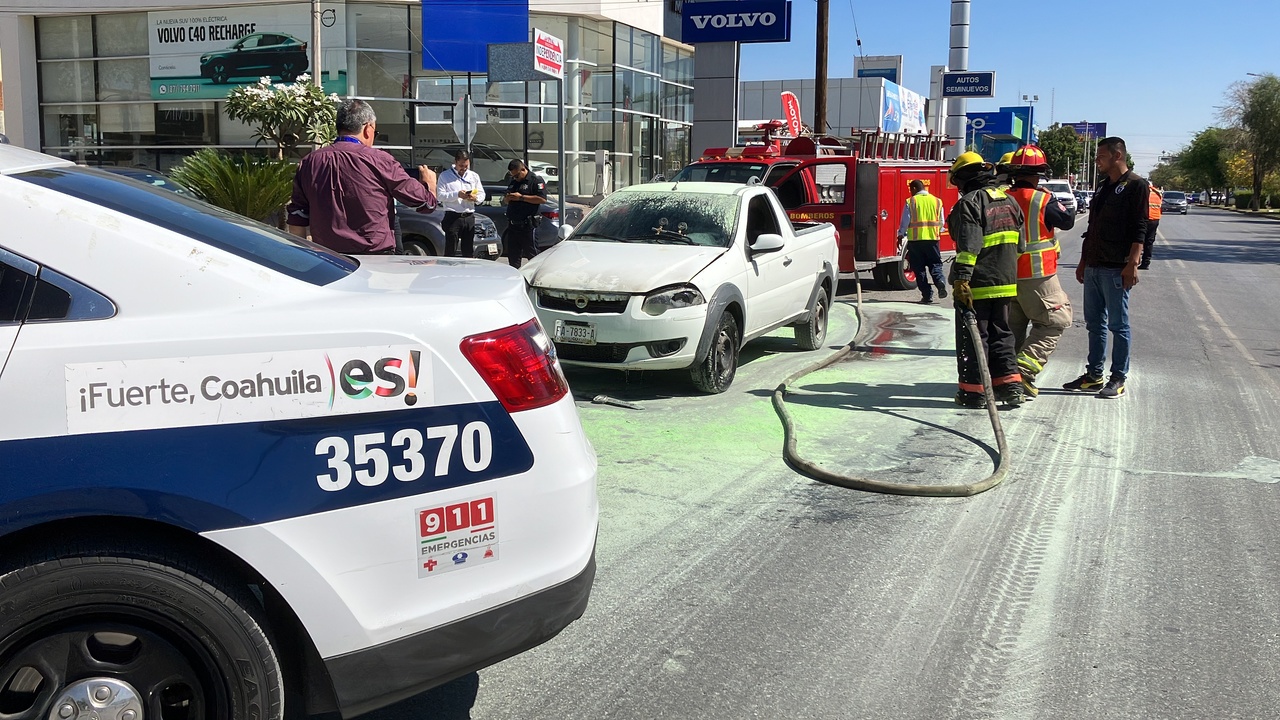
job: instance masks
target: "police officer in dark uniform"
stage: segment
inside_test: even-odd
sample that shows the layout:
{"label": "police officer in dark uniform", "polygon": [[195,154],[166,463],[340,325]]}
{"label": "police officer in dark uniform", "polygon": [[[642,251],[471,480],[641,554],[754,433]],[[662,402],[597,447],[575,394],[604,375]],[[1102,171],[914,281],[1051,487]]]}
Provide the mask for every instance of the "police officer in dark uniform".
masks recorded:
{"label": "police officer in dark uniform", "polygon": [[503,239],[508,261],[512,267],[519,269],[523,258],[533,258],[538,251],[535,235],[537,224],[541,220],[540,207],[546,200],[545,180],[529,171],[523,160],[514,159],[507,165],[512,179],[503,198],[508,224]]}

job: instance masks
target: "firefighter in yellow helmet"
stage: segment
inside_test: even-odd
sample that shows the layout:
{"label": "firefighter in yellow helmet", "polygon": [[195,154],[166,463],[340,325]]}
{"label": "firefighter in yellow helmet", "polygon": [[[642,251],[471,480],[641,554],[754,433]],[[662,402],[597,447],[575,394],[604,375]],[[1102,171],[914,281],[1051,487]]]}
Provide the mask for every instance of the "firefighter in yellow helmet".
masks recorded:
{"label": "firefighter in yellow helmet", "polygon": [[963,407],[984,407],[985,401],[977,352],[968,333],[963,313],[972,312],[975,316],[985,349],[995,397],[1007,407],[1017,407],[1023,400],[1021,377],[1017,367],[1014,337],[1009,326],[1010,306],[1017,294],[1016,276],[1017,256],[1022,247],[1022,212],[1015,201],[997,186],[993,166],[975,152],[965,152],[956,159],[950,170],[949,181],[961,191],[961,197],[949,213],[947,225],[956,244],[957,254],[950,275],[956,309],[956,345],[959,385],[956,402]]}
{"label": "firefighter in yellow helmet", "polygon": [[997,184],[997,187],[1007,191],[1012,182],[1010,174],[1010,164],[1015,152],[1010,151],[1001,156],[995,167]]}
{"label": "firefighter in yellow helmet", "polygon": [[1035,382],[1064,331],[1072,323],[1072,306],[1057,277],[1057,264],[1060,248],[1055,236],[1055,229],[1067,230],[1073,228],[1075,217],[1052,194],[1037,188],[1040,177],[1047,177],[1050,169],[1044,152],[1034,144],[1015,151],[1008,165],[1013,185],[1006,193],[1017,202],[1024,215],[1027,247],[1018,256],[1016,301],[1010,307],[1010,323],[1017,349],[1017,363],[1021,376],[1024,395],[1033,400],[1039,392]]}

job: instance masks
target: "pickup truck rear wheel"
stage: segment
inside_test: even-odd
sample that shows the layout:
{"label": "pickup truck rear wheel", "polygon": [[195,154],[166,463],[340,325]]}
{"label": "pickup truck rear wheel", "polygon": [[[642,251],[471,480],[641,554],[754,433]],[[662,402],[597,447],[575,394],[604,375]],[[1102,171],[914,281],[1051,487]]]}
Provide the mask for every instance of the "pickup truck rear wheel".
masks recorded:
{"label": "pickup truck rear wheel", "polygon": [[735,375],[739,349],[737,324],[733,314],[724,311],[720,318],[706,358],[690,370],[693,383],[697,389],[710,394],[717,394],[725,391],[730,385]]}
{"label": "pickup truck rear wheel", "polygon": [[803,350],[816,350],[823,346],[827,328],[830,301],[826,287],[820,287],[808,321],[794,326],[794,333],[798,346]]}
{"label": "pickup truck rear wheel", "polygon": [[95,548],[71,553],[37,553],[8,564],[0,581],[0,695],[0,710],[6,718],[88,717],[91,707],[102,717],[168,720],[175,718],[209,718],[281,720],[283,713],[283,680],[273,643],[255,617],[256,603],[245,585],[226,580],[212,584],[217,575],[197,571],[183,559],[165,559],[162,551]]}

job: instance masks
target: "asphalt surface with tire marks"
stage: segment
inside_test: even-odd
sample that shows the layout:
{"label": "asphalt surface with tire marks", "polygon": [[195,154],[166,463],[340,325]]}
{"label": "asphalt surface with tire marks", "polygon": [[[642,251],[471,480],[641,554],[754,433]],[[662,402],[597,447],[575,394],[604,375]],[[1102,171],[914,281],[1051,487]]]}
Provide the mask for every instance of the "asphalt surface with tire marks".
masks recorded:
{"label": "asphalt surface with tire marks", "polygon": [[[785,331],[748,346],[735,385],[723,396],[695,397],[680,374],[633,376],[571,370],[570,383],[581,396],[607,393],[643,406],[639,412],[579,402],[585,427],[600,454],[601,524],[597,580],[588,614],[551,643],[482,671],[472,709],[449,715],[427,695],[370,717],[382,718],[1187,718],[1272,717],[1280,703],[1280,608],[1274,600],[1280,565],[1274,530],[1280,486],[1280,329],[1280,225],[1242,223],[1218,211],[1164,220],[1154,263],[1133,295],[1134,361],[1127,397],[1112,402],[1054,389],[1080,373],[1085,347],[1080,291],[1072,276],[1079,229],[1064,236],[1063,282],[1076,306],[1076,322],[1041,377],[1041,399],[1001,415],[1014,450],[1014,478],[990,492],[966,500],[874,496],[810,482],[781,465],[781,430],[767,399],[777,381],[823,354],[796,352]],[[868,321],[884,331],[884,346],[804,379],[789,398],[804,456],[846,472],[898,479],[973,481],[993,470],[986,413],[956,409],[950,305],[908,306],[908,293],[871,293]],[[833,306],[831,344],[853,336],[848,305]]]}

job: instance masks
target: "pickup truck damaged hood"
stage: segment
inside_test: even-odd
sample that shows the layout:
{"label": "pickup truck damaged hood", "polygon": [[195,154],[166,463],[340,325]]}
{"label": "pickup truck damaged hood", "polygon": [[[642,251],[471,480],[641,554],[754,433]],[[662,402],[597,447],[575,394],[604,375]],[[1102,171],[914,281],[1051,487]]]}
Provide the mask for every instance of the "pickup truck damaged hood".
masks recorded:
{"label": "pickup truck damaged hood", "polygon": [[642,294],[660,287],[688,282],[724,252],[727,248],[632,243],[579,241],[567,240],[537,256],[522,271],[530,285],[542,288]]}

